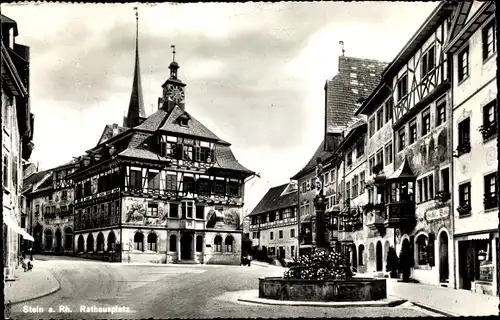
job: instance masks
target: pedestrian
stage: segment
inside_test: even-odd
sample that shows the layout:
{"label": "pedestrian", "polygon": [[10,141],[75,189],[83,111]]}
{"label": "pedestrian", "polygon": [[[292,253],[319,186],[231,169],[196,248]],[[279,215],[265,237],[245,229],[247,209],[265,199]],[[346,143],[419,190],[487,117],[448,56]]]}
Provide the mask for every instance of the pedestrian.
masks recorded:
{"label": "pedestrian", "polygon": [[33,251],[32,247],[29,247],[28,251],[30,255],[30,260],[33,261]]}

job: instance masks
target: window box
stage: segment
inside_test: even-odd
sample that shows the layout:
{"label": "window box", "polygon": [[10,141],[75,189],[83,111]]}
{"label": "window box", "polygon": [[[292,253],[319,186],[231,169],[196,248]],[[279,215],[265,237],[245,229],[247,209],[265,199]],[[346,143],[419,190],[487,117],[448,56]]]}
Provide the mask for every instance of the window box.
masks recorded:
{"label": "window box", "polygon": [[478,128],[479,132],[481,132],[483,139],[483,141],[487,140],[495,135],[497,131],[497,127],[496,122],[492,122],[485,125],[483,125]]}
{"label": "window box", "polygon": [[451,197],[450,192],[446,191],[438,191],[435,196],[435,200],[439,201],[440,202],[445,202],[449,200],[450,200]]}
{"label": "window box", "polygon": [[468,205],[458,206],[457,210],[460,216],[468,215],[471,214],[471,207]]}
{"label": "window box", "polygon": [[464,154],[469,153],[471,150],[471,146],[469,141],[467,141],[462,144],[459,144],[456,149],[454,155],[454,157],[459,157]]}
{"label": "window box", "polygon": [[498,207],[498,197],[494,194],[485,194],[483,199],[484,209],[486,210],[496,208]]}
{"label": "window box", "polygon": [[379,163],[372,168],[372,172],[376,175],[379,175],[383,170],[383,164],[381,163]]}

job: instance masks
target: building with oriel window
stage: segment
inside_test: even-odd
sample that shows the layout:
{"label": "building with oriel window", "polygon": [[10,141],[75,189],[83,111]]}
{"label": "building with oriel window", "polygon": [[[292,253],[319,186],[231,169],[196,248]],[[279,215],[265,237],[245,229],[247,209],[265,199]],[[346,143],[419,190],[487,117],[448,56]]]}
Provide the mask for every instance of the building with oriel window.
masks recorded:
{"label": "building with oriel window", "polygon": [[456,271],[458,288],[491,295],[497,295],[497,256],[499,241],[498,228],[497,133],[497,121],[496,44],[495,2],[460,2],[457,18],[453,22],[450,39],[446,49],[453,61],[453,112],[452,116],[453,138],[453,204]]}
{"label": "building with oriel window", "polygon": [[[383,226],[387,229],[394,229],[394,239],[383,238],[395,247],[399,255],[404,251],[406,256],[413,257],[412,277],[424,283],[446,286],[453,286],[454,281],[452,240],[453,232],[450,191],[452,158],[451,153],[451,83],[449,71],[449,61],[443,47],[447,42],[453,14],[458,4],[443,1],[436,8],[382,74],[382,82],[391,89],[393,102],[394,172],[389,176],[385,175],[385,185],[378,184],[377,189],[381,186],[386,189],[386,208]],[[383,158],[375,156],[375,165]],[[380,257],[379,251],[375,247],[376,255]]]}
{"label": "building with oriel window", "polygon": [[365,229],[363,241],[357,245],[358,262],[358,272],[364,272],[380,276],[384,275],[386,258],[389,247],[394,245],[394,228],[385,228],[387,195],[386,186],[386,179],[394,172],[393,159],[393,133],[392,126],[393,102],[390,87],[381,82],[370,95],[363,102],[357,111],[355,115],[366,115],[368,122],[365,150],[367,161],[365,168],[365,185],[367,202],[363,209]]}
{"label": "building with oriel window", "polygon": [[296,183],[292,182],[275,187],[270,188],[264,196],[248,216],[250,220],[249,230],[251,235],[252,244],[260,249],[264,247],[268,249],[268,256],[275,257],[279,259],[286,259],[290,260],[298,257],[297,207],[298,192]]}
{"label": "building with oriel window", "polygon": [[3,259],[6,278],[13,279],[13,271],[19,264],[19,255],[23,246],[23,241],[33,241],[33,237],[26,232],[26,213],[22,211],[22,177],[24,161],[29,160],[34,146],[32,142],[33,134],[34,117],[30,110],[30,103],[29,99],[30,87],[29,77],[30,73],[30,54],[29,47],[16,43],[18,32],[17,23],[4,15],[0,15],[2,32],[1,51],[1,94],[2,116],[2,175],[3,205],[2,209],[3,219]]}
{"label": "building with oriel window", "polygon": [[243,206],[245,179],[255,174],[237,161],[230,148],[230,144],[215,135],[186,110],[185,97],[185,84],[178,77],[179,64],[173,60],[169,66],[170,76],[162,86],[163,92],[158,104],[158,111],[145,118],[140,77],[138,43],[136,43],[136,55],[134,79],[129,109],[123,127],[107,126],[98,144],[87,152],[81,159],[79,168],[70,177],[75,183],[75,250],[79,256],[114,261],[169,263],[239,264],[241,260]]}

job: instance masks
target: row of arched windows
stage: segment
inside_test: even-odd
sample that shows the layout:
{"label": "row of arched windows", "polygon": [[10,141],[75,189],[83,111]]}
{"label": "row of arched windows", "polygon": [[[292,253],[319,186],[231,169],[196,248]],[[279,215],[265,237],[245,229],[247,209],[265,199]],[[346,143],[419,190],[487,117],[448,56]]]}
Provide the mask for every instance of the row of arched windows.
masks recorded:
{"label": "row of arched windows", "polygon": [[[92,234],[87,235],[86,247],[85,242],[83,235],[78,236],[77,250],[79,253],[86,252],[94,252],[94,238]],[[107,244],[107,252],[111,252],[116,250],[116,238],[114,232],[110,232],[108,235]],[[105,252],[104,240],[104,236],[101,231],[97,236],[96,247],[95,252]]]}
{"label": "row of arched windows", "polygon": [[[143,251],[144,251],[144,234],[141,232],[136,232],[134,236],[134,250]],[[147,250],[152,251],[157,251],[157,237],[156,233],[149,233],[147,237]]]}
{"label": "row of arched windows", "polygon": [[[233,252],[234,248],[234,238],[230,235],[226,236],[224,242],[220,235],[217,235],[214,239],[214,252]],[[78,252],[94,252],[94,238],[92,234],[87,235],[86,247],[83,235],[80,235],[78,239]],[[133,240],[133,249],[139,251],[144,251],[144,234],[141,232],[135,232]],[[156,233],[150,232],[147,237],[147,245],[146,249],[149,251],[157,251],[158,245],[157,246],[158,237]],[[104,240],[104,236],[102,232],[97,235],[96,244],[96,252],[105,252]],[[114,251],[116,246],[116,238],[114,232],[110,232],[107,241],[107,251]],[[169,237],[169,251],[173,252],[177,252],[177,235],[174,234]],[[195,248],[197,252],[202,252],[203,248],[203,236],[199,234],[196,238]]]}
{"label": "row of arched windows", "polygon": [[[46,229],[44,233],[45,233],[45,250],[52,250],[59,251],[63,249],[63,247],[61,230],[58,228],[55,233],[55,238],[51,229]],[[73,231],[71,227],[64,228],[64,250],[71,250],[73,246]],[[53,243],[55,239],[55,244]]]}
{"label": "row of arched windows", "polygon": [[222,245],[222,237],[218,235],[214,238],[214,247],[215,245],[214,251],[216,252],[233,252],[233,244],[234,240],[232,236],[230,235],[226,236],[226,237],[224,241],[224,247]]}

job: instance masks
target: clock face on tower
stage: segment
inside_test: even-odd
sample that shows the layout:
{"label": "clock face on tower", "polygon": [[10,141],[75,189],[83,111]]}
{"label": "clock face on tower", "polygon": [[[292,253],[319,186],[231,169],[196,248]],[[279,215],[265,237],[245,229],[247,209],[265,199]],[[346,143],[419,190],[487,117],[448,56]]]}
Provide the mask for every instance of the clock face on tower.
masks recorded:
{"label": "clock face on tower", "polygon": [[167,99],[168,99],[176,103],[180,103],[180,102],[184,101],[185,95],[184,90],[182,87],[176,86],[172,84],[168,84],[166,90]]}

